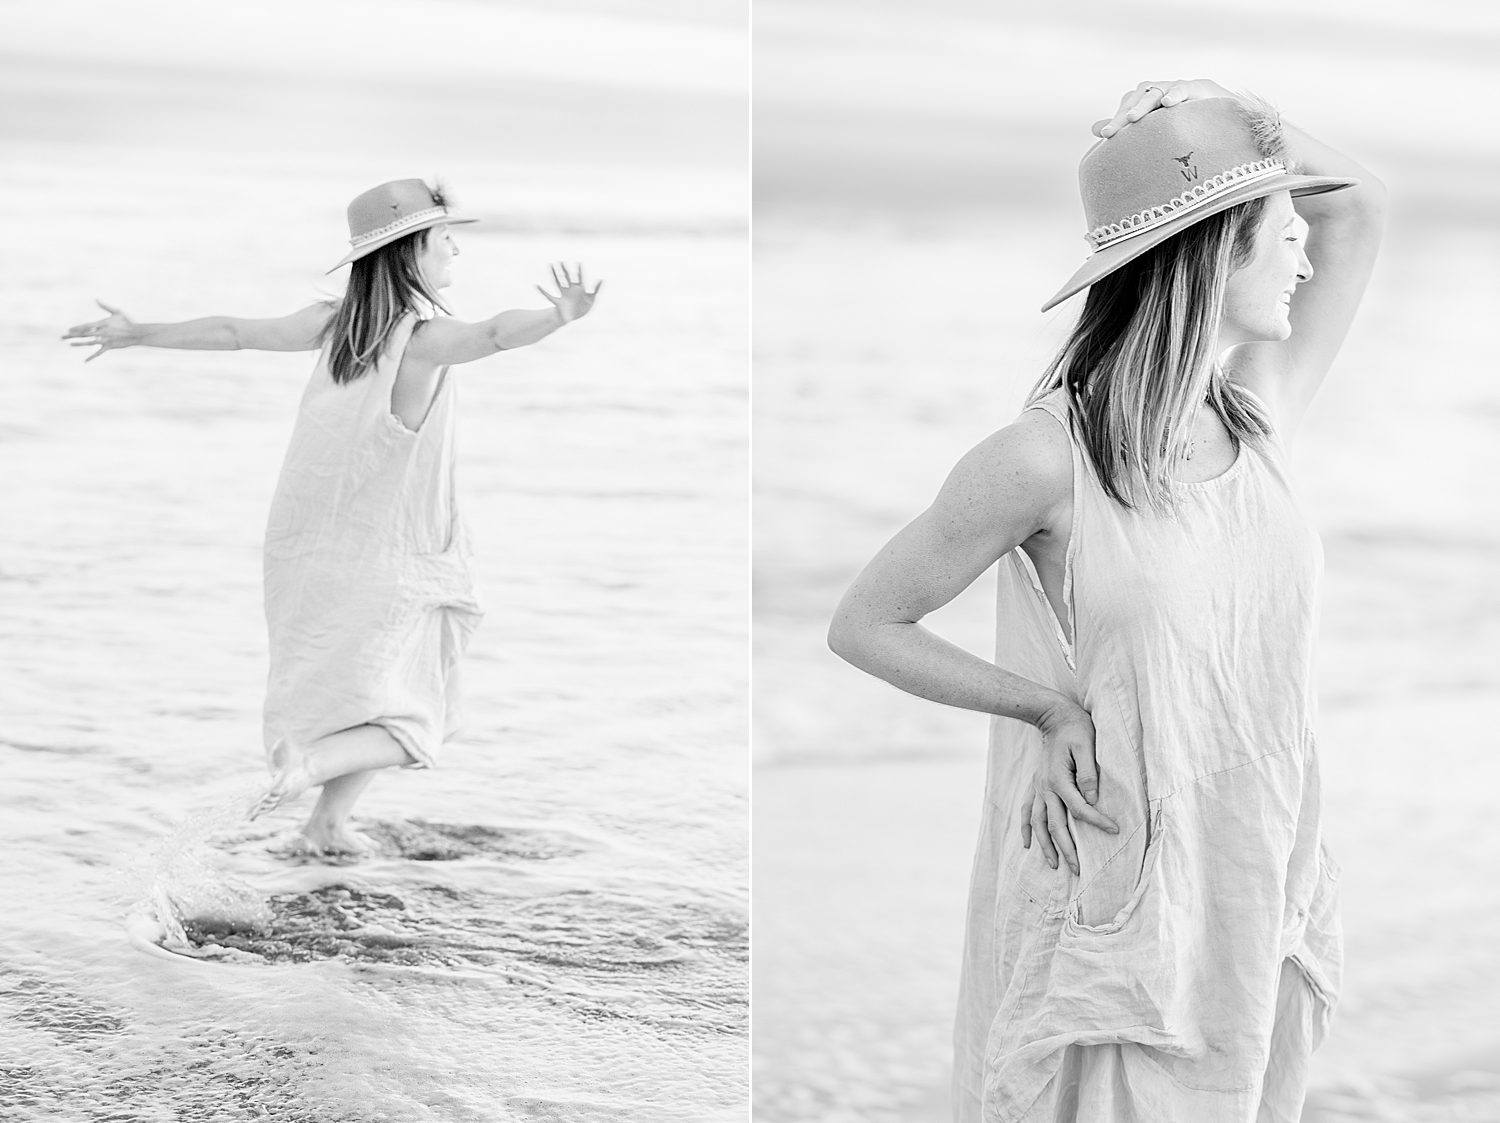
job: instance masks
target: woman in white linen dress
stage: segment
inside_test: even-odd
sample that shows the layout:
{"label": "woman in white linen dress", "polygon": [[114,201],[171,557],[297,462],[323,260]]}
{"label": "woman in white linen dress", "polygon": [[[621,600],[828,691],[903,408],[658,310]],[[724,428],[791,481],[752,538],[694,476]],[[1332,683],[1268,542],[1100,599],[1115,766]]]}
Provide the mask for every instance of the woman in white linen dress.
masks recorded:
{"label": "woman in white linen dress", "polygon": [[320,796],[300,838],[314,852],[358,851],[363,843],[345,826],[355,802],[378,770],[393,766],[431,767],[441,744],[459,732],[458,660],[482,614],[470,578],[468,538],[454,496],[456,386],[448,367],[535,342],[590,310],[596,292],[564,266],[553,267],[558,293],[545,311],[511,310],[477,324],[446,317],[438,291],[451,284],[451,262],[458,252],[448,227],[466,221],[420,179],[385,183],[357,197],[349,206],[351,276],[343,297],[270,321],[212,317],[174,324],[138,324],[114,308],[107,319],[71,328],[65,337],[104,350],[134,345],[211,350],[319,350],[272,502],[265,544],[265,602],[271,663],[263,725],[273,784],[251,810],[255,816],[320,785]]}
{"label": "woman in white linen dress", "polygon": [[[931,507],[883,548],[846,594],[829,633],[833,650],[863,669],[924,698],[993,714],[987,793],[972,881],[955,1042],[954,1106],[959,1121],[1292,1123],[1300,1116],[1309,1054],[1328,1027],[1341,969],[1333,865],[1321,843],[1311,664],[1321,547],[1292,490],[1285,446],[1340,346],[1374,263],[1382,225],[1383,191],[1364,168],[1281,122],[1270,108],[1205,81],[1161,82],[1130,90],[1079,169],[1094,254],[1047,307],[1088,288],[1079,320],[1020,417],[962,458]],[[1000,560],[996,661],[971,656],[919,624]]]}

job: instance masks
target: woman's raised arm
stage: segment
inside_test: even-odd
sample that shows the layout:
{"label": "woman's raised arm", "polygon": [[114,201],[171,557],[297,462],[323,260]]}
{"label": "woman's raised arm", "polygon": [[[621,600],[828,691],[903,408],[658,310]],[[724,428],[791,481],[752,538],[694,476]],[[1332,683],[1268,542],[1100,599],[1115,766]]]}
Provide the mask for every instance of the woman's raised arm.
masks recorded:
{"label": "woman's raised arm", "polygon": [[1027,845],[1034,832],[1055,869],[1059,850],[1076,873],[1077,862],[1063,807],[1076,817],[1113,832],[1114,824],[1090,805],[1098,798],[1091,718],[1076,702],[1059,692],[1004,669],[945,640],[920,625],[920,620],[958,595],[1001,557],[1033,536],[1071,522],[1072,460],[1066,437],[1051,419],[1030,411],[968,453],[953,470],[931,507],[896,535],[864,569],[841,601],[829,630],[829,647],[853,665],[910,693],[939,703],[1022,720],[1040,728],[1049,751],[1027,830]]}
{"label": "woman's raised arm", "polygon": [[575,267],[576,278],[565,264],[551,266],[553,278],[559,289],[557,296],[538,286],[539,290],[552,306],[544,310],[510,310],[478,323],[465,322],[449,317],[437,317],[422,324],[408,346],[408,354],[417,360],[436,366],[466,363],[497,353],[538,342],[566,324],[587,315],[603,282],[597,282],[591,290],[586,285],[581,264]]}
{"label": "woman's raised arm", "polygon": [[[1312,278],[1298,287],[1290,305],[1291,336],[1286,340],[1245,343],[1231,349],[1224,363],[1230,374],[1271,406],[1279,427],[1288,434],[1296,428],[1342,345],[1373,270],[1383,231],[1386,195],[1384,184],[1361,164],[1282,121],[1281,131],[1285,146],[1283,159],[1301,175],[1357,178],[1360,184],[1347,190],[1297,197],[1293,205],[1309,226],[1306,251],[1313,268]],[[1209,80],[1143,82],[1123,96],[1114,117],[1094,123],[1093,133],[1107,140],[1154,110],[1203,97],[1241,97]]]}
{"label": "woman's raised arm", "polygon": [[134,346],[202,350],[237,350],[304,351],[319,349],[324,328],[333,312],[333,304],[329,302],[314,304],[288,316],[268,319],[250,319],[216,316],[175,323],[136,323],[121,311],[99,301],[100,307],[111,314],[105,319],[72,327],[61,337],[76,347],[99,347],[84,361],[91,361],[108,350]]}
{"label": "woman's raised arm", "polygon": [[1224,360],[1227,372],[1270,404],[1283,431],[1294,432],[1322,383],[1346,337],[1374,267],[1383,234],[1386,194],[1384,184],[1358,163],[1291,126],[1283,125],[1287,158],[1302,175],[1356,177],[1361,183],[1347,190],[1297,197],[1293,204],[1309,226],[1305,250],[1314,270],[1311,279],[1298,286],[1290,304],[1291,335],[1286,340],[1246,343],[1232,349]]}

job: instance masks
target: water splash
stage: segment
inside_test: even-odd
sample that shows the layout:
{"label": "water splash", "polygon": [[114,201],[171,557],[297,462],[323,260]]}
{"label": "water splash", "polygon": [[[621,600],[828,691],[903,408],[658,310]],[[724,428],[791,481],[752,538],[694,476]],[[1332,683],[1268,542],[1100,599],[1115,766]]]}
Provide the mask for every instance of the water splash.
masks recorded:
{"label": "water splash", "polygon": [[235,798],[189,812],[146,858],[130,865],[134,912],[152,918],[161,928],[161,945],[171,951],[196,955],[198,945],[188,936],[188,928],[195,932],[256,934],[266,931],[272,920],[272,908],[253,888],[216,866],[210,838],[244,822],[245,799]]}

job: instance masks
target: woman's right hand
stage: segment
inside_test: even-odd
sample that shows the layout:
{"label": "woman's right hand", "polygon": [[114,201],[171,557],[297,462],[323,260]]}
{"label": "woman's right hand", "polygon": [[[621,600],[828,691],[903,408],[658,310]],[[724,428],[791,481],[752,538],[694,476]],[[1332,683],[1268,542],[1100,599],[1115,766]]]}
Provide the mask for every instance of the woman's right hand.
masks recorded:
{"label": "woman's right hand", "polygon": [[99,350],[87,357],[85,361],[91,361],[107,350],[128,347],[135,343],[136,325],[128,316],[121,311],[96,300],[100,307],[111,314],[105,319],[71,327],[61,338],[65,340],[75,340],[70,345],[76,347],[98,346]]}
{"label": "woman's right hand", "polygon": [[1090,714],[1077,704],[1066,701],[1049,710],[1037,724],[1043,738],[1043,760],[1035,778],[1028,816],[1022,823],[1023,846],[1029,848],[1034,837],[1051,867],[1056,870],[1060,852],[1075,876],[1080,872],[1069,815],[1111,833],[1119,833],[1115,823],[1092,806],[1097,801],[1099,779],[1094,747],[1095,731]]}
{"label": "woman's right hand", "polygon": [[1138,121],[1149,113],[1159,108],[1167,108],[1196,99],[1237,96],[1232,92],[1207,79],[1192,80],[1161,80],[1141,83],[1134,89],[1123,94],[1119,106],[1113,117],[1094,122],[1091,132],[1106,140],[1115,135],[1123,128]]}

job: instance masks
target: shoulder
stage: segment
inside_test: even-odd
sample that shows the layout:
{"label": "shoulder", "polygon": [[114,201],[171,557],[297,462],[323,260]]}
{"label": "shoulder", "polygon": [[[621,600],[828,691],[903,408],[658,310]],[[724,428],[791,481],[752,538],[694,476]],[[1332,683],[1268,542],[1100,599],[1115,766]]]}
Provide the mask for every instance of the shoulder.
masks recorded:
{"label": "shoulder", "polygon": [[414,339],[420,336],[434,336],[441,337],[450,331],[452,326],[458,322],[450,317],[439,315],[425,317],[417,316],[412,328],[412,335]]}
{"label": "shoulder", "polygon": [[286,317],[284,326],[289,344],[296,343],[299,349],[313,350],[323,345],[340,305],[340,300],[328,299],[311,304]]}
{"label": "shoulder", "polygon": [[987,437],[962,457],[945,482],[935,507],[952,517],[1022,519],[1038,530],[1048,527],[1063,508],[1072,506],[1073,460],[1070,439],[1056,418],[1041,409],[1026,409],[1015,421]]}
{"label": "shoulder", "polygon": [[336,299],[326,299],[308,305],[286,317],[286,321],[290,324],[320,330],[333,319],[342,303]]}
{"label": "shoulder", "polygon": [[1057,419],[1043,409],[1024,410],[1016,420],[984,439],[960,461],[954,472],[993,489],[1035,492],[1047,495],[1071,493],[1073,465],[1070,438]]}

